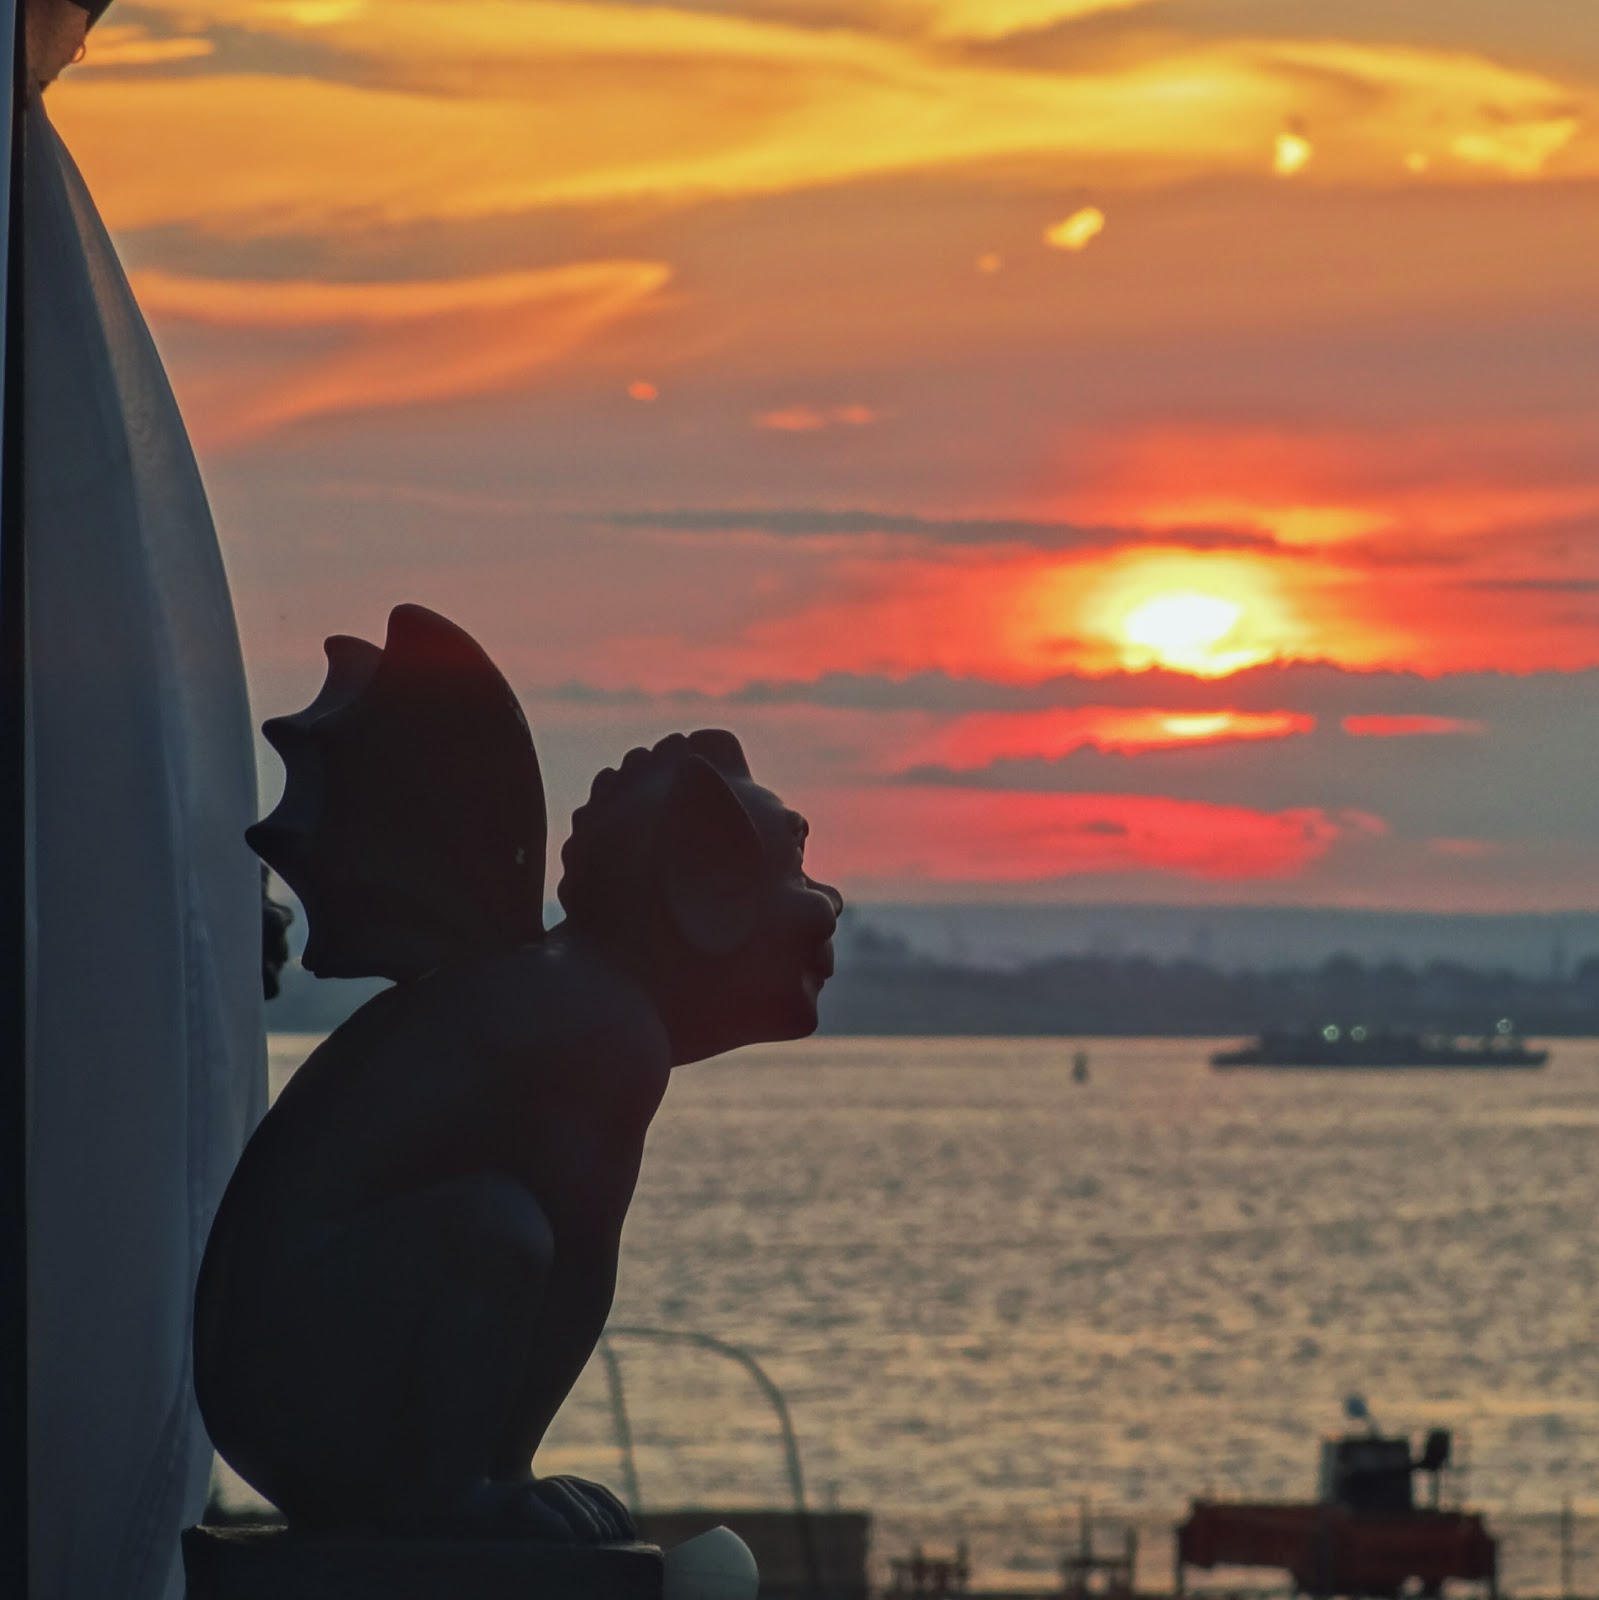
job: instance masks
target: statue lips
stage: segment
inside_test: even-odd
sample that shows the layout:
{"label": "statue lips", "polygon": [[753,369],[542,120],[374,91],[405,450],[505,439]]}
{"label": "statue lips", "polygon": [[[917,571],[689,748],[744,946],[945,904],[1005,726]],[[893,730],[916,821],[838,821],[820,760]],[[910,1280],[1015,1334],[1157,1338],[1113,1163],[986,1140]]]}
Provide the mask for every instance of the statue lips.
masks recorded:
{"label": "statue lips", "polygon": [[835,973],[835,959],[832,941],[829,937],[820,946],[806,965],[806,974],[813,980],[818,992]]}

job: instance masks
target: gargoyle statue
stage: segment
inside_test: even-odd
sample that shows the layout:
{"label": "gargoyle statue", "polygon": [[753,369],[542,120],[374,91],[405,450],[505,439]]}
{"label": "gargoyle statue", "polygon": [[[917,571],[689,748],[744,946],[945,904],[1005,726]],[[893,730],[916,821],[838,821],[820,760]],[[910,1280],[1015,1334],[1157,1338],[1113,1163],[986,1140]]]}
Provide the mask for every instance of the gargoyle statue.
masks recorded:
{"label": "gargoyle statue", "polygon": [[805,872],[806,821],[753,781],[736,738],[722,730],[673,735],[598,775],[563,850],[562,923],[543,930],[544,797],[531,737],[511,689],[470,636],[420,606],[394,610],[385,647],[334,637],[326,683],[309,709],[265,726],[288,771],[283,803],[249,833],[253,847],[301,897],[310,925],[304,965],[321,976],[383,975],[396,981],[329,1037],[294,1076],[246,1149],[220,1208],[202,1265],[195,1314],[196,1385],[204,1419],[222,1456],[297,1526],[604,1543],[633,1536],[629,1514],[603,1487],[532,1474],[535,1450],[597,1343],[613,1300],[620,1240],[648,1128],[675,1066],[753,1043],[812,1033],[842,899]]}

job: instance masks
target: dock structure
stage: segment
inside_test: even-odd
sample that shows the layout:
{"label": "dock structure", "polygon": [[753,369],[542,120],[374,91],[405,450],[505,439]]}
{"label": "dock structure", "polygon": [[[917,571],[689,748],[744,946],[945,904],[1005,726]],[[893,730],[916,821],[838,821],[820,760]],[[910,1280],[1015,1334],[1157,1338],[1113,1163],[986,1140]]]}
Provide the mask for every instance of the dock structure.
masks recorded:
{"label": "dock structure", "polygon": [[917,1545],[908,1557],[891,1558],[888,1596],[910,1600],[950,1600],[954,1597],[968,1595],[971,1573],[968,1548],[961,1542],[950,1556],[928,1555]]}
{"label": "dock structure", "polygon": [[1133,1527],[1125,1528],[1120,1548],[1107,1554],[1096,1549],[1090,1508],[1085,1501],[1080,1509],[1078,1546],[1061,1557],[1061,1592],[1065,1600],[1131,1600],[1136,1593],[1135,1582],[1139,1536]]}
{"label": "dock structure", "polygon": [[1096,1543],[1093,1519],[1086,1501],[1080,1509],[1077,1540],[1058,1561],[1059,1586],[1050,1590],[971,1588],[972,1568],[968,1546],[961,1540],[949,1554],[930,1554],[917,1544],[909,1555],[890,1559],[890,1578],[882,1600],[1136,1600],[1137,1532],[1132,1526],[1124,1529],[1122,1538],[1106,1551]]}

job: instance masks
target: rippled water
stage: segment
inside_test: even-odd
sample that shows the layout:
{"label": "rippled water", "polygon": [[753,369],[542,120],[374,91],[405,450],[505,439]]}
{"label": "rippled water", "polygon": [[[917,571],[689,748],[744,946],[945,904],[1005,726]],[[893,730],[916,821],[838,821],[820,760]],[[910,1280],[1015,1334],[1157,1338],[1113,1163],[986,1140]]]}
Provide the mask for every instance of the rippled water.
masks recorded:
{"label": "rippled water", "polygon": [[[1599,1358],[1594,1231],[1599,1188],[1599,1043],[1560,1044],[1543,1074],[1211,1074],[1199,1041],[1089,1041],[1092,1081],[1070,1081],[1071,1041],[825,1040],[759,1050],[681,1071],[657,1119],[627,1232],[614,1322],[710,1333],[753,1352],[788,1396],[812,1500],[873,1509],[885,1540],[976,1538],[981,1560],[1021,1571],[1044,1563],[1080,1499],[1162,1528],[1197,1494],[1304,1497],[1312,1494],[1318,1435],[1340,1426],[1342,1397],[1359,1391],[1387,1428],[1454,1427],[1469,1453],[1468,1497],[1503,1514],[1599,1508]],[[744,1371],[705,1352],[617,1339],[642,1495],[649,1505],[786,1503],[787,1482],[770,1410]],[[607,1389],[596,1362],[551,1434],[544,1465],[622,1482]],[[273,1052],[280,1077],[311,1043],[282,1037]]]}

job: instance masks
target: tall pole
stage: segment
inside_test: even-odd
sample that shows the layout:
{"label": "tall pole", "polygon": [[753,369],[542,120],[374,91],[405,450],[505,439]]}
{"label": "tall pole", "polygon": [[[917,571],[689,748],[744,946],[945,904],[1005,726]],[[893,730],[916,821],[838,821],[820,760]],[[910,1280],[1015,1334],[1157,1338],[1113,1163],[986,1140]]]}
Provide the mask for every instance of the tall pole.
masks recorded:
{"label": "tall pole", "polygon": [[27,922],[25,726],[26,686],[22,455],[22,118],[27,61],[22,0],[0,0],[0,41],[11,40],[10,70],[0,72],[7,146],[1,207],[4,263],[0,412],[0,1440],[8,1458],[4,1475],[16,1488],[0,1500],[0,1592],[21,1598],[29,1594],[27,1223]]}
{"label": "tall pole", "polygon": [[1572,1502],[1569,1493],[1563,1501],[1560,1523],[1560,1593],[1563,1600],[1571,1600],[1573,1593],[1573,1566],[1574,1524]]}

